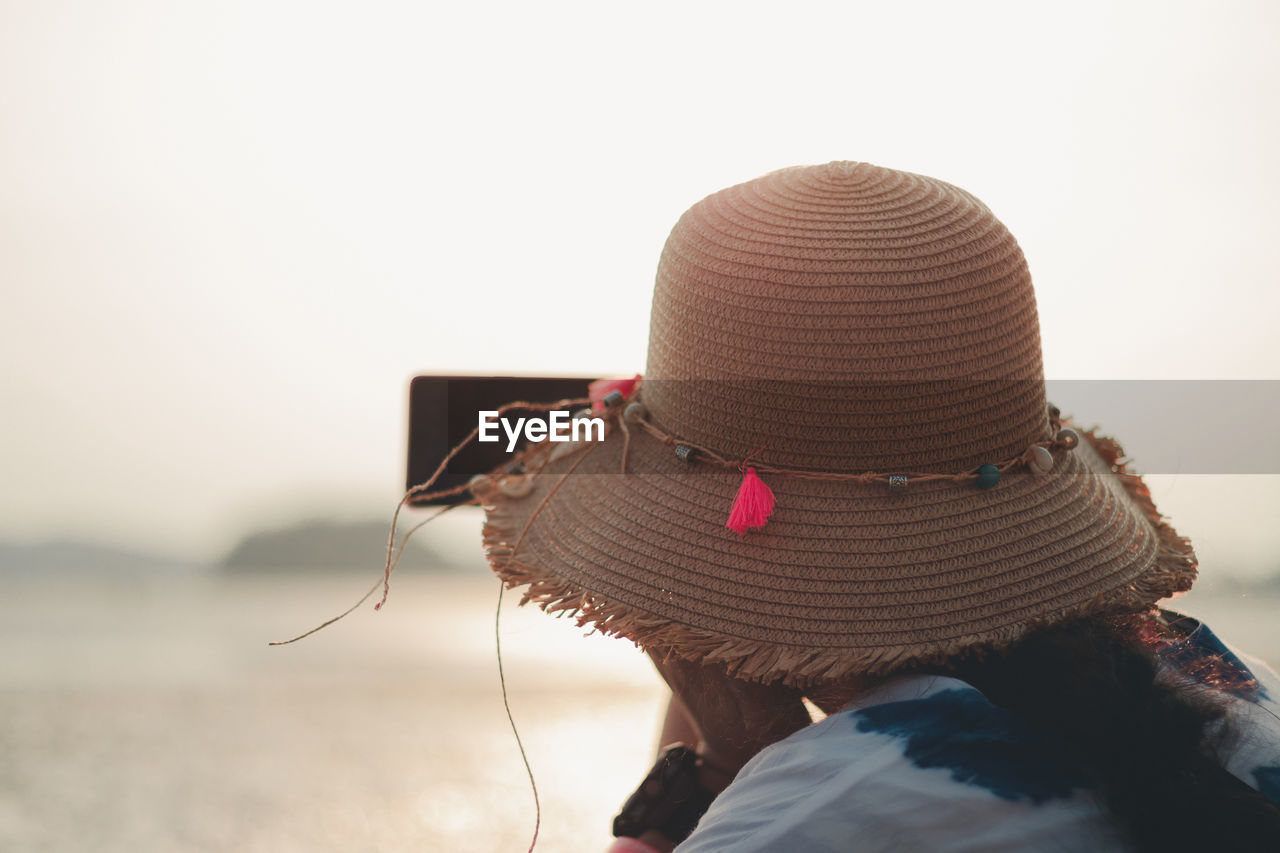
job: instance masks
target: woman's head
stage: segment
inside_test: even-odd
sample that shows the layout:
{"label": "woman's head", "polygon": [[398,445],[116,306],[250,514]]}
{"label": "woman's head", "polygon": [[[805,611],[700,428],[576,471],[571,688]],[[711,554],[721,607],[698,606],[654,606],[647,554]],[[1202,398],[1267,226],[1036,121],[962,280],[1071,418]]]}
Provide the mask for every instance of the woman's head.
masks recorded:
{"label": "woman's head", "polygon": [[[485,536],[492,566],[510,585],[529,584],[529,598],[662,653],[716,663],[740,678],[808,685],[947,659],[973,646],[1009,644],[1036,625],[1099,611],[1138,611],[1191,584],[1196,564],[1190,545],[1163,522],[1139,479],[1125,471],[1115,442],[1076,432],[1046,403],[1035,302],[1025,259],[1005,227],[974,196],[936,179],[864,164],[834,163],[782,170],[714,194],[690,208],[674,229],[660,260],[653,304],[647,374],[621,405],[609,410],[610,435],[565,453],[530,451],[522,481],[483,495],[490,510]],[[745,492],[757,508],[740,535],[725,526],[736,496]]]}

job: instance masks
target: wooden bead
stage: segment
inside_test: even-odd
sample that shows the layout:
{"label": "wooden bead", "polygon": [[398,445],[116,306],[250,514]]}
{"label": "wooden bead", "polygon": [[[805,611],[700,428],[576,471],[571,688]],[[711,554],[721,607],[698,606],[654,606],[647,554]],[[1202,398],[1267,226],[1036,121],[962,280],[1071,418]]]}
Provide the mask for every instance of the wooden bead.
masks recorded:
{"label": "wooden bead", "polygon": [[996,465],[988,463],[980,466],[977,471],[977,479],[976,483],[979,488],[986,489],[994,488],[998,483],[1000,479],[1000,472]]}

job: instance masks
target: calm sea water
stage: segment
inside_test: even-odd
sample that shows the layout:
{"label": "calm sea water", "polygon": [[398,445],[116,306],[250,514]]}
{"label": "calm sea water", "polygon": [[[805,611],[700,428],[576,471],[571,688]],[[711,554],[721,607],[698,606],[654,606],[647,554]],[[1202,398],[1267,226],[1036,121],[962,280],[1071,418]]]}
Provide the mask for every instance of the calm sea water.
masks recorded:
{"label": "calm sea water", "polygon": [[[190,576],[133,578],[78,576],[5,578],[0,616],[0,849],[18,851],[352,851],[357,850],[524,851],[535,822],[532,794],[502,706],[492,644],[497,582],[479,573],[439,579],[409,572],[397,577],[387,608],[375,614],[369,606],[301,643],[279,649],[267,647],[346,608],[372,581],[366,575],[245,577]],[[594,636],[528,608],[518,610],[508,595],[502,625],[507,684],[543,801],[539,850],[592,852],[606,847],[610,818],[651,762],[664,695],[645,658],[628,643]],[[1272,662],[1280,660],[1275,598],[1209,597],[1179,602],[1185,610],[1203,616],[1223,637]]]}
{"label": "calm sea water", "polygon": [[[367,575],[314,578],[302,575],[266,578],[95,578],[5,579],[0,626],[0,851],[192,851],[526,850],[535,825],[534,799],[501,702],[492,634],[497,582],[484,576],[436,579],[404,574],[382,613],[366,609],[296,645],[270,649],[266,642],[295,634],[344,609],[368,587]],[[583,635],[572,623],[516,606],[509,596],[503,614],[504,658],[511,701],[542,796],[541,850],[597,850],[606,845],[610,818],[651,762],[663,695],[646,659],[627,643]]]}

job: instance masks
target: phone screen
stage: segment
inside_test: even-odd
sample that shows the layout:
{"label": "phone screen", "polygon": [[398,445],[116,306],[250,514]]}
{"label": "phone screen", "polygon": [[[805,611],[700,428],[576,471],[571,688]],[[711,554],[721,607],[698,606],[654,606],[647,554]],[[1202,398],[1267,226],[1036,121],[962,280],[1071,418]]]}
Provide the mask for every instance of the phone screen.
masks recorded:
{"label": "phone screen", "polygon": [[[478,426],[479,412],[496,410],[499,406],[514,401],[547,402],[587,396],[587,388],[593,377],[498,377],[421,375],[413,378],[410,385],[407,476],[406,490],[426,481],[453,448]],[[509,453],[506,439],[495,442],[472,442],[455,457],[432,487],[432,491],[464,485],[476,474],[489,472],[512,459],[519,447]],[[465,491],[457,495],[426,501],[414,500],[412,505],[448,504],[468,500],[471,495]],[[527,416],[535,413],[513,409],[511,417]]]}

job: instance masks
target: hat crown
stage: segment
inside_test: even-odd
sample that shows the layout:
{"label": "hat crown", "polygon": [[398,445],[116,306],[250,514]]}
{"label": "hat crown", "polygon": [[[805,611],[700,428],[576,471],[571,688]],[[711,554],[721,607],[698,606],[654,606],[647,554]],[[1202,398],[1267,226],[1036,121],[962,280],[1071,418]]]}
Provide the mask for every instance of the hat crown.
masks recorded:
{"label": "hat crown", "polygon": [[661,254],[654,293],[644,399],[653,421],[676,435],[736,459],[765,447],[758,458],[773,465],[824,471],[955,472],[1019,454],[1048,431],[1037,311],[1028,266],[1013,236],[978,198],[943,181],[863,163],[837,162],[785,169],[710,195],[690,208],[676,224]]}

